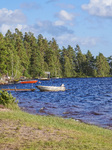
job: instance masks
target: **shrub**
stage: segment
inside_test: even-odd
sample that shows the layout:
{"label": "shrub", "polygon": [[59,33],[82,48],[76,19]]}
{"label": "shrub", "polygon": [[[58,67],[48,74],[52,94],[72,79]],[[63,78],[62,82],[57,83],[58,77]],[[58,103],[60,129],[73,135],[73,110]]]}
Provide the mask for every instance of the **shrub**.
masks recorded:
{"label": "shrub", "polygon": [[18,101],[15,100],[17,99],[13,97],[11,93],[9,93],[6,91],[0,91],[0,104],[4,105],[6,108],[15,109],[19,109],[18,105]]}

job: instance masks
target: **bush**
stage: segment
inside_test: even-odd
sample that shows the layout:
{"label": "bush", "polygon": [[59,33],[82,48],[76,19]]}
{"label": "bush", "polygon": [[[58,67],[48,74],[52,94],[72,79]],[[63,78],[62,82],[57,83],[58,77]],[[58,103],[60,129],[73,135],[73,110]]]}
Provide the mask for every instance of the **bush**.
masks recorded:
{"label": "bush", "polygon": [[18,101],[15,100],[17,99],[13,97],[11,93],[9,93],[6,91],[0,91],[0,104],[4,105],[6,108],[15,109],[19,109],[18,105]]}

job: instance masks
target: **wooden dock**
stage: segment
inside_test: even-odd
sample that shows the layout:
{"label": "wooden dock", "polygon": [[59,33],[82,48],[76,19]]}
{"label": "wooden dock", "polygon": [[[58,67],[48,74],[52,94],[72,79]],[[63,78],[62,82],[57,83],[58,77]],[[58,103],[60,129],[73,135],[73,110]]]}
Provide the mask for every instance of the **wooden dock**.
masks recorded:
{"label": "wooden dock", "polygon": [[14,88],[16,89],[2,89],[0,90],[7,91],[17,91],[24,92],[31,91],[35,91],[35,89],[18,89]]}

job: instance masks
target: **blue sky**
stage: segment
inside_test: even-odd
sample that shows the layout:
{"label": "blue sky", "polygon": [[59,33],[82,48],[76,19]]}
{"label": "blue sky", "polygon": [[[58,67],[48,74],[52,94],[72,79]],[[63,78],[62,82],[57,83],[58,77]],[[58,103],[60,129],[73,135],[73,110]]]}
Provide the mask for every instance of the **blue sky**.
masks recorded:
{"label": "blue sky", "polygon": [[31,0],[17,0],[19,1],[11,0],[0,0],[0,31],[4,36],[8,29],[13,33],[17,27],[21,32],[30,32],[34,33],[35,38],[41,33],[45,39],[52,40],[52,38],[55,38],[60,48],[63,46],[67,48],[68,45],[71,45],[74,49],[78,43],[84,55],[89,49],[94,57],[102,53],[106,58],[112,55],[112,18],[112,0],[68,0]]}

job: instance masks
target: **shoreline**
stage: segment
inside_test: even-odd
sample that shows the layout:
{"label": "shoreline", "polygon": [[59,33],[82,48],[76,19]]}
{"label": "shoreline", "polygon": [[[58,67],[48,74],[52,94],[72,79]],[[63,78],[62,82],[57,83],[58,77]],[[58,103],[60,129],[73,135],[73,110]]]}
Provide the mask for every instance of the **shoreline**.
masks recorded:
{"label": "shoreline", "polygon": [[59,117],[53,116],[46,116],[34,115],[24,112],[20,110],[13,110],[9,111],[0,111],[0,129],[1,127],[0,133],[1,139],[0,137],[0,142],[1,150],[7,149],[11,149],[13,150],[17,149],[21,150],[30,149],[34,150],[35,149],[42,149],[42,150],[46,149],[59,150],[57,149],[64,150],[62,149],[70,150],[74,149],[74,148],[78,150],[89,150],[93,149],[97,150],[101,150],[105,149],[108,150],[112,149],[112,134],[111,130],[101,128],[93,125],[89,125],[72,119],[67,119]]}
{"label": "shoreline", "polygon": [[32,114],[30,110],[28,110],[25,108],[20,107],[21,111],[34,115],[47,116],[53,116],[51,117],[55,116],[53,117],[59,117],[65,119],[73,119],[75,121],[79,121],[77,122],[84,123],[85,124],[94,126],[99,127],[105,129],[112,130],[112,127],[111,126],[107,127],[104,127],[99,125],[93,124],[86,122],[83,121],[79,119],[70,118],[59,116],[57,116],[53,114],[54,115],[48,115],[50,114],[46,115],[45,114],[43,115],[36,113],[36,114],[32,112]]}
{"label": "shoreline", "polygon": [[[61,116],[51,115],[43,115],[31,113],[28,111],[20,107],[19,107],[21,111],[32,115],[37,116],[35,115],[47,117],[48,116],[57,117],[65,119],[71,119],[77,122],[83,123],[87,125],[94,126],[98,127],[103,129],[112,130],[112,127],[103,127],[99,125],[91,124],[87,122],[85,122],[79,119],[70,118],[66,118]],[[7,112],[13,111],[7,108],[0,108],[0,111]]]}

